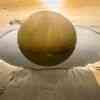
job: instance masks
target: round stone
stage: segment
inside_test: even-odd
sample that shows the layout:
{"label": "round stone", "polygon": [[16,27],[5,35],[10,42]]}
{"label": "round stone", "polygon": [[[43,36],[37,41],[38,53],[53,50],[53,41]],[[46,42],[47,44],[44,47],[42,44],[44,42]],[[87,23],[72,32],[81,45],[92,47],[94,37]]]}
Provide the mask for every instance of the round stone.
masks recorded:
{"label": "round stone", "polygon": [[76,34],[73,26],[69,20],[62,15],[56,12],[51,11],[47,11],[43,10],[42,11],[38,11],[32,14],[22,25],[18,32],[18,44],[20,49],[24,56],[34,63],[39,65],[46,66],[53,66],[61,63],[67,59],[71,55],[74,50],[76,42]]}

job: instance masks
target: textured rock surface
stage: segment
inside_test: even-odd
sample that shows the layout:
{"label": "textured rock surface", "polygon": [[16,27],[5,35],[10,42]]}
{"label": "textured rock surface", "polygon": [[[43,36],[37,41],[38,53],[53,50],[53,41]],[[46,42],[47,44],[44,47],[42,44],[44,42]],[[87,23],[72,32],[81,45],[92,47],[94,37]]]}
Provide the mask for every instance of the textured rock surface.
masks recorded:
{"label": "textured rock surface", "polygon": [[53,66],[59,64],[63,62],[69,58],[73,52],[76,46],[77,37],[76,34],[75,30],[71,22],[61,14],[50,10],[42,10],[34,13],[22,24],[18,32],[17,38],[18,44],[19,47],[24,56],[34,63],[47,67],[48,66]]}
{"label": "textured rock surface", "polygon": [[99,100],[100,98],[100,88],[99,84],[98,84],[94,74],[92,73],[95,71],[92,66],[92,68],[90,68],[90,65],[87,66],[83,68],[79,67],[76,67],[72,69],[66,70],[47,70],[37,71],[29,69],[18,68],[15,66],[10,65],[4,62],[5,61],[0,61],[0,100]]}

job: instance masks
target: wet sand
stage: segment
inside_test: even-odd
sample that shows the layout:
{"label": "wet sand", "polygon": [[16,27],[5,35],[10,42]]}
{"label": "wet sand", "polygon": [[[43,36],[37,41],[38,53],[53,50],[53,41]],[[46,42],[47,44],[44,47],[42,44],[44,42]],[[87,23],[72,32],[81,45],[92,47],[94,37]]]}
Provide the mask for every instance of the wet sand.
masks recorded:
{"label": "wet sand", "polygon": [[[4,32],[10,29],[15,29],[15,31],[10,32],[10,33],[1,39],[0,40],[0,59],[2,59],[13,65],[18,65],[18,67],[8,65],[3,62],[0,63],[1,64],[0,68],[2,69],[0,74],[0,80],[4,80],[0,82],[0,90],[1,95],[0,98],[3,100],[27,100],[31,99],[30,100],[35,98],[37,100],[43,99],[44,100],[48,98],[48,100],[50,99],[59,100],[66,100],[67,97],[69,100],[73,100],[73,98],[77,100],[99,100],[100,96],[98,95],[100,87],[97,83],[96,79],[93,74],[93,73],[89,71],[79,67],[80,68],[71,69],[68,71],[57,71],[55,70],[51,72],[52,71],[41,71],[41,72],[29,70],[28,69],[18,68],[19,66],[28,68],[32,67],[36,68],[41,66],[39,66],[35,65],[30,62],[23,56],[18,47],[17,40],[17,32],[20,26],[21,25],[8,25],[9,21],[16,19],[20,19],[22,20],[26,18],[33,12],[33,9],[29,8],[31,9],[19,10],[2,10],[0,13],[0,35]],[[67,68],[74,66],[79,66],[86,65],[89,63],[93,63],[99,61],[100,61],[100,35],[97,34],[89,29],[76,26],[75,27],[77,35],[77,43],[76,48],[74,52],[71,57],[62,64],[61,64],[57,67],[63,67],[63,66]],[[95,16],[88,16],[88,12],[87,15],[78,15],[74,12],[71,13],[67,15],[73,23],[74,24],[76,24],[88,26],[92,24],[95,25],[95,29],[99,31],[100,27],[96,25],[100,25],[99,17],[98,14]],[[98,71],[98,78],[100,74]],[[3,92],[1,91],[4,90]]]}
{"label": "wet sand", "polygon": [[[15,30],[6,36],[2,39],[0,39],[0,44],[1,42],[0,49],[0,58],[1,58],[9,62],[10,63],[19,65],[23,64],[25,65],[26,63],[29,64],[31,63],[26,59],[24,57],[20,52],[19,47],[18,49],[17,39],[17,35],[18,27],[20,27],[20,25],[9,25],[9,22],[17,19],[18,20],[24,20],[37,9],[31,8],[22,8],[20,9],[0,9],[0,34],[7,31],[7,30],[12,29],[14,28]],[[100,58],[100,44],[99,46],[100,40],[100,36],[93,31],[87,28],[75,26],[76,31],[77,35],[77,43],[76,48],[74,52],[70,58],[68,60],[66,64],[71,66],[76,65],[86,65],[84,64],[95,62],[99,60]],[[80,8],[79,11],[80,13],[77,14],[77,9],[72,9],[74,10],[68,9],[70,13],[67,14],[64,9],[60,10],[60,12],[66,16],[71,20],[74,25],[83,25],[87,27],[88,26],[93,25],[94,27],[92,28],[96,31],[100,31],[100,23],[99,18],[100,12],[96,11],[96,9],[96,7],[92,7],[91,9],[89,8]],[[93,13],[89,11],[92,9],[94,10]],[[96,13],[95,14],[95,15],[92,14]],[[97,8],[98,9],[100,9],[100,8]]]}

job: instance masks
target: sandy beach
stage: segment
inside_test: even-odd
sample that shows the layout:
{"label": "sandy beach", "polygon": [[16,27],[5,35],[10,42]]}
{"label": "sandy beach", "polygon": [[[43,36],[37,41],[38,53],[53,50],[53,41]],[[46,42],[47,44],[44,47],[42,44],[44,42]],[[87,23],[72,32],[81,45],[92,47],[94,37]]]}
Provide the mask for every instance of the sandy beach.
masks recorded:
{"label": "sandy beach", "polygon": [[[99,100],[100,96],[99,94],[100,88],[100,33],[100,7],[98,6],[89,6],[82,7],[80,6],[72,8],[62,7],[62,6],[58,9],[50,9],[61,13],[70,20],[73,24],[76,31],[77,38],[77,42],[76,47],[73,53],[69,58],[69,59],[57,66],[58,67],[62,68],[64,67],[70,70],[56,70],[50,71],[52,70],[44,71],[46,70],[41,71],[31,70],[31,68],[41,68],[40,66],[36,65],[25,58],[19,49],[17,39],[17,33],[21,25],[22,24],[18,24],[18,21],[22,22],[36,10],[39,9],[48,9],[45,7],[41,6],[34,7],[30,6],[16,7],[15,6],[11,7],[7,4],[9,6],[0,6],[0,37],[1,37],[3,33],[7,32],[10,33],[4,36],[5,37],[0,38],[0,99],[3,100],[33,100],[35,97],[35,100],[66,100],[67,97],[68,99],[69,100],[73,100],[73,98],[76,100]],[[12,0],[7,0],[10,1]],[[8,31],[11,30],[13,31]],[[96,70],[97,67],[97,72]]]}

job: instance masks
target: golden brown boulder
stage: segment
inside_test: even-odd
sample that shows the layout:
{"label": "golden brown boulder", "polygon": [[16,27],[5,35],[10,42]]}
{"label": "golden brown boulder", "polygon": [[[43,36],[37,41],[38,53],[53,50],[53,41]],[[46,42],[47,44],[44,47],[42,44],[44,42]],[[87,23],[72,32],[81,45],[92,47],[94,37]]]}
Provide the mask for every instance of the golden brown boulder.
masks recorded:
{"label": "golden brown boulder", "polygon": [[75,31],[72,24],[63,16],[58,13],[50,11],[43,11],[45,10],[36,12],[25,21],[22,25],[18,33],[18,41],[19,47],[22,52],[28,59],[37,64],[42,65],[49,66],[58,64],[62,62],[68,58],[72,53],[75,47],[76,41],[76,36]]}

